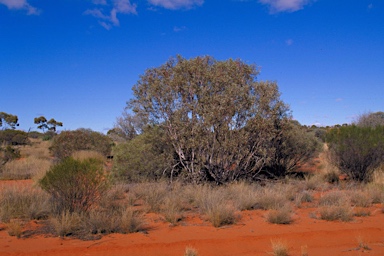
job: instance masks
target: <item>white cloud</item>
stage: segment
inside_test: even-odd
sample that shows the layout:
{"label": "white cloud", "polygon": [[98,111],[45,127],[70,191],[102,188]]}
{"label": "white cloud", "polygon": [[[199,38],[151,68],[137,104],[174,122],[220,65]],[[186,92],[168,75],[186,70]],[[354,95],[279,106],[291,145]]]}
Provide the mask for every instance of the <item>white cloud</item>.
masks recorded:
{"label": "white cloud", "polygon": [[184,26],[179,27],[175,26],[173,29],[173,31],[177,33],[178,32],[180,32],[185,30],[188,29]]}
{"label": "white cloud", "polygon": [[273,13],[282,12],[293,12],[301,9],[306,5],[315,0],[259,0],[260,3],[271,6],[270,7],[270,11]]}
{"label": "white cloud", "polygon": [[294,42],[293,39],[287,39],[285,42],[287,46],[291,46]]}
{"label": "white cloud", "polygon": [[[99,24],[106,29],[109,30],[114,26],[119,26],[120,22],[117,16],[119,13],[124,14],[137,14],[136,10],[137,6],[136,4],[132,4],[131,5],[130,0],[113,0],[111,4],[113,6],[108,15],[104,14],[104,10],[102,9],[89,9],[84,12],[84,14],[89,15],[91,15],[99,19]],[[108,5],[108,2],[105,0],[94,0],[93,3],[96,4]]]}
{"label": "white cloud", "polygon": [[92,1],[94,4],[101,5],[107,5],[107,1],[105,0],[94,0]]}
{"label": "white cloud", "polygon": [[0,4],[6,5],[8,9],[23,10],[27,10],[27,14],[30,15],[39,15],[41,11],[38,9],[30,5],[27,1],[28,0],[0,0]]}
{"label": "white cloud", "polygon": [[155,6],[159,6],[168,9],[176,10],[177,9],[187,9],[191,8],[195,6],[201,6],[204,2],[204,0],[148,0],[149,3]]}

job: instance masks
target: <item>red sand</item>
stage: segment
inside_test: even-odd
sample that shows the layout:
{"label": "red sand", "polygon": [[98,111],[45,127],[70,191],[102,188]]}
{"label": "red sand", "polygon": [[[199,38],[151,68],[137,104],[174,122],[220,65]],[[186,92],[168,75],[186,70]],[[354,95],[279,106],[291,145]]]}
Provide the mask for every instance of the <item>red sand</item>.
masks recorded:
{"label": "red sand", "polygon": [[[153,214],[146,215],[149,229],[147,233],[121,234],[114,234],[106,236],[99,240],[91,241],[84,241],[68,238],[33,236],[29,238],[18,238],[9,236],[5,229],[0,231],[0,255],[53,255],[57,256],[80,255],[131,255],[144,256],[148,255],[165,256],[182,256],[187,246],[195,248],[200,256],[219,255],[271,255],[271,241],[281,241],[286,243],[289,248],[290,255],[330,256],[339,255],[384,255],[384,215],[381,211],[381,206],[377,205],[370,208],[372,216],[366,217],[357,217],[351,222],[331,222],[310,218],[310,213],[317,210],[313,208],[305,209],[296,209],[295,221],[288,225],[279,225],[267,223],[264,216],[266,212],[262,210],[238,212],[241,217],[237,224],[220,228],[216,228],[198,216],[190,216],[179,225],[174,227],[163,221],[159,215]],[[359,249],[359,240],[369,246],[370,250]],[[36,228],[36,224],[32,221],[28,228]]]}

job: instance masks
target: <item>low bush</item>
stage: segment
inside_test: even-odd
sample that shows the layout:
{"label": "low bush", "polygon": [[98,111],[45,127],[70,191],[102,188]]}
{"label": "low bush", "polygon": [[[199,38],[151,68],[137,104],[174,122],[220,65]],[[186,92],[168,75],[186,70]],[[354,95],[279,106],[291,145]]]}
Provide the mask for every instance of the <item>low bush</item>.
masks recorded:
{"label": "low bush", "polygon": [[58,135],[54,137],[50,149],[53,155],[59,159],[63,159],[72,155],[75,151],[86,150],[90,150],[100,152],[102,155],[106,156],[110,155],[113,143],[111,139],[107,136],[98,132],[93,131],[88,129],[80,129],[72,131],[63,131]]}
{"label": "low bush", "polygon": [[271,177],[283,177],[298,168],[300,164],[309,160],[320,151],[321,147],[320,141],[313,132],[308,132],[296,121],[291,121],[286,123],[285,122],[281,129],[280,136],[276,136],[272,141],[271,148],[274,148],[274,154],[271,154],[268,160],[265,168]]}
{"label": "low bush", "polygon": [[96,159],[76,160],[70,157],[63,160],[57,164],[51,167],[49,171],[45,175],[39,182],[39,184],[43,190],[47,191],[52,197],[57,212],[69,211],[70,212],[80,212],[87,211],[98,202],[101,196],[106,192],[109,185],[109,180],[104,171],[102,162]]}
{"label": "low bush", "polygon": [[28,135],[29,134],[25,132],[20,130],[7,129],[5,130],[0,130],[0,146],[1,144],[12,145],[27,145],[29,142]]}
{"label": "low bush", "polygon": [[370,127],[361,127],[353,125],[333,129],[326,135],[332,162],[344,173],[351,179],[356,181],[367,182],[371,180],[372,178],[373,171],[384,162],[384,126]]}

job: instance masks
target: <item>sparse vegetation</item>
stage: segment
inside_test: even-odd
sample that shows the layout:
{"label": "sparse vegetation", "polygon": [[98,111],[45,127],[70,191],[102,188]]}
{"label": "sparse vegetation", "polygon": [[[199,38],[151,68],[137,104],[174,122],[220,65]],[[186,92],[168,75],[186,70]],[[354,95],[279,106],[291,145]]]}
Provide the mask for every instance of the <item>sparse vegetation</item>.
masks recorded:
{"label": "sparse vegetation", "polygon": [[19,219],[40,219],[47,218],[51,211],[49,200],[49,196],[45,192],[40,189],[36,188],[31,188],[20,186],[5,186],[0,189],[0,221],[4,222],[8,222],[12,219],[18,218]]}
{"label": "sparse vegetation", "polygon": [[339,221],[347,222],[352,220],[354,215],[352,209],[349,205],[330,205],[328,206],[321,206],[318,211],[319,213],[320,219],[330,221],[341,220]]}

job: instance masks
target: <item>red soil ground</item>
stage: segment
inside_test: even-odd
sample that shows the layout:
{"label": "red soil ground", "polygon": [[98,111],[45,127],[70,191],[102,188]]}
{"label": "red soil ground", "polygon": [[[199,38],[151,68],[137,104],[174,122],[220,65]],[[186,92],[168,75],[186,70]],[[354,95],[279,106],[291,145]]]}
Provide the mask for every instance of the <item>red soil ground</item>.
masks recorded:
{"label": "red soil ground", "polygon": [[[101,240],[83,241],[78,239],[51,237],[43,235],[36,235],[26,238],[18,238],[9,236],[4,224],[0,224],[0,256],[17,255],[52,255],[57,256],[78,255],[103,256],[107,255],[168,256],[183,256],[187,246],[195,248],[200,256],[221,255],[271,255],[272,250],[271,241],[283,241],[289,248],[290,255],[330,256],[337,255],[384,255],[384,214],[381,210],[381,205],[375,205],[370,208],[371,216],[365,217],[355,217],[352,222],[331,222],[311,218],[310,214],[317,209],[311,208],[295,209],[295,221],[288,225],[281,225],[271,224],[266,221],[264,216],[266,212],[260,210],[239,212],[239,221],[234,225],[218,228],[213,227],[210,223],[203,220],[198,216],[189,216],[177,226],[172,226],[162,220],[161,216],[153,214],[146,215],[148,229],[147,233],[121,234],[115,234],[104,236]],[[27,225],[26,230],[35,230],[38,226],[34,221]],[[370,249],[364,249],[358,246],[360,241],[367,245]],[[27,186],[31,181],[23,181]]]}

